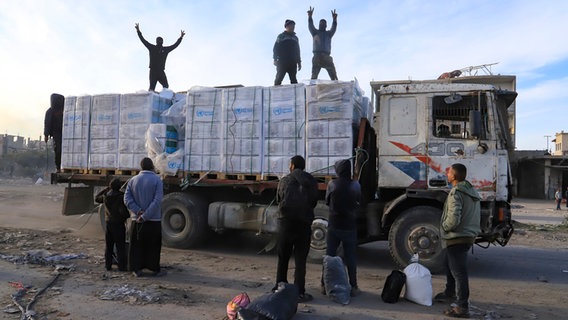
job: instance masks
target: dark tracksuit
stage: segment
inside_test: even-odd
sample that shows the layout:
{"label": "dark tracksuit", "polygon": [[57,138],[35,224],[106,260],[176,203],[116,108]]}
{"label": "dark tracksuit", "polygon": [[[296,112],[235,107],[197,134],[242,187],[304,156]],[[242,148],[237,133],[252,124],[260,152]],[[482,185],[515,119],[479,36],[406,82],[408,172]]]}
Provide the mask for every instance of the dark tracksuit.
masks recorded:
{"label": "dark tracksuit", "polygon": [[287,32],[285,31],[278,35],[273,48],[273,58],[277,65],[277,72],[274,85],[281,85],[283,79],[286,73],[288,73],[291,84],[297,83],[297,79],[296,77],[298,64],[301,63],[299,40],[294,32]]}
{"label": "dark tracksuit", "polygon": [[151,91],[155,91],[156,83],[159,82],[164,88],[168,88],[169,86],[165,72],[165,66],[167,57],[169,53],[179,46],[182,40],[182,37],[178,38],[178,39],[173,45],[165,47],[151,44],[146,40],[145,40],[140,31],[137,31],[138,36],[141,41],[148,50],[149,52],[149,61],[150,59],[149,68],[150,68],[149,77],[150,84],[149,89]]}
{"label": "dark tracksuit", "polygon": [[[318,194],[317,182],[311,174],[299,169],[295,169],[291,173],[280,180],[278,187],[277,200],[279,203],[279,231],[277,245],[278,262],[277,267],[276,288],[279,282],[287,282],[288,263],[293,252],[294,254],[295,264],[294,283],[297,287],[300,295],[305,293],[306,262],[310,247],[311,237],[311,225],[314,218],[313,208],[316,206]],[[304,204],[304,212],[299,213],[295,212],[291,212],[286,208],[282,207],[282,201],[286,189],[291,179],[297,179],[299,183],[305,187],[309,193],[308,200],[309,203]]]}
{"label": "dark tracksuit", "polygon": [[361,196],[361,189],[359,183],[351,179],[351,164],[349,160],[340,160],[335,165],[335,169],[338,179],[329,182],[326,192],[326,203],[329,207],[329,220],[326,255],[332,256],[336,256],[339,245],[343,244],[345,263],[348,271],[349,281],[352,288],[357,288],[356,254],[357,238],[357,226],[356,222],[357,212]]}
{"label": "dark tracksuit", "polygon": [[111,270],[113,262],[113,257],[114,247],[116,246],[118,269],[121,271],[127,271],[126,237],[126,231],[125,222],[129,217],[129,213],[124,203],[124,193],[107,188],[97,194],[95,200],[99,203],[103,203],[105,210],[105,220],[106,224],[105,241],[105,267],[107,270]]}
{"label": "dark tracksuit", "polygon": [[46,138],[50,136],[53,137],[54,150],[55,158],[55,163],[57,170],[61,170],[61,163],[62,131],[63,123],[64,101],[65,99],[63,95],[57,94],[51,94],[51,100],[50,108],[46,111],[45,115],[44,124],[44,135]]}

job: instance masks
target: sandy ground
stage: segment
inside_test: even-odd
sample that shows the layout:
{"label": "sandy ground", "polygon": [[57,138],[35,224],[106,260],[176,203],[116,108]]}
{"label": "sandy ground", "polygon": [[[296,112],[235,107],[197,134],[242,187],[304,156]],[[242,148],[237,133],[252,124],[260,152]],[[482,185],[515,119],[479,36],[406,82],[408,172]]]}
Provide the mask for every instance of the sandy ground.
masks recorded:
{"label": "sandy ground", "polygon": [[[201,248],[193,250],[179,250],[163,248],[161,264],[168,272],[166,276],[158,278],[151,277],[133,278],[130,274],[104,270],[103,253],[104,247],[103,236],[97,215],[63,217],[61,212],[64,185],[33,185],[31,181],[1,180],[0,188],[0,255],[18,257],[26,253],[83,254],[84,258],[58,262],[61,273],[51,287],[38,297],[32,308],[38,319],[220,319],[224,316],[227,302],[240,292],[247,292],[252,299],[268,292],[273,285],[276,261],[274,253],[257,254],[269,240],[251,235],[229,234],[215,237]],[[381,302],[380,294],[386,277],[394,267],[384,243],[371,243],[358,248],[359,264],[359,282],[363,293],[344,307],[319,294],[319,280],[322,265],[308,264],[307,289],[316,298],[311,302],[299,305],[296,319],[445,319],[441,312],[448,306],[437,303],[430,307],[418,305],[403,299],[394,305]],[[473,278],[471,282],[472,319],[563,319],[568,312],[566,304],[567,281],[561,284],[536,281],[529,283],[507,279]],[[563,220],[568,210],[555,212],[553,203],[520,199],[513,202],[520,221],[529,224],[535,217],[545,225],[519,225],[509,245],[540,248],[555,248],[568,254],[567,246],[568,232],[551,226]],[[12,299],[19,284],[31,287],[21,301],[27,302],[40,290],[49,284],[56,276],[55,265],[22,264],[0,259],[0,319],[20,319]],[[434,292],[442,290],[446,279],[442,276],[434,275],[432,281]]]}

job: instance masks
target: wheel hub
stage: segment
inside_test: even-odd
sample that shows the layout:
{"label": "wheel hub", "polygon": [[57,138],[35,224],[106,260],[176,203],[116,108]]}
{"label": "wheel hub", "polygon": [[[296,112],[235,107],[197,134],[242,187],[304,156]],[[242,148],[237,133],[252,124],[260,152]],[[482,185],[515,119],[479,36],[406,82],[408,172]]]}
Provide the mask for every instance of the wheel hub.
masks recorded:
{"label": "wheel hub", "polygon": [[180,212],[176,212],[171,214],[168,220],[172,230],[177,231],[182,231],[185,226],[185,219],[184,215]]}
{"label": "wheel hub", "polygon": [[325,219],[315,219],[312,223],[311,243],[311,247],[315,249],[322,250],[326,248],[326,243],[328,223]]}
{"label": "wheel hub", "polygon": [[419,253],[422,255],[431,255],[435,254],[439,241],[439,237],[437,231],[428,227],[423,226],[412,230],[409,236],[409,246],[414,253]]}

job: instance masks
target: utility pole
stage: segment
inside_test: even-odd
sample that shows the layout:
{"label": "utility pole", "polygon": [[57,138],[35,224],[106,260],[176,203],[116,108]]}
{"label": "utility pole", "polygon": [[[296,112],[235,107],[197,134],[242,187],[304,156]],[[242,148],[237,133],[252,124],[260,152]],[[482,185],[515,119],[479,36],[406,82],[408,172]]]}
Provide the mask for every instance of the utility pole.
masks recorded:
{"label": "utility pole", "polygon": [[550,155],[549,144],[549,138],[552,136],[548,135],[543,136],[546,138],[547,144],[547,153],[549,153]]}

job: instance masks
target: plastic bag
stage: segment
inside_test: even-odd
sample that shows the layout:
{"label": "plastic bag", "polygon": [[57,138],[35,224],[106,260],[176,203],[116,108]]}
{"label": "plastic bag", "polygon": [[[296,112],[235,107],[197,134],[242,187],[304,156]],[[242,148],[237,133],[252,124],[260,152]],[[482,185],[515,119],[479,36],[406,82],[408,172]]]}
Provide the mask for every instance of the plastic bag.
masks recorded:
{"label": "plastic bag", "polygon": [[404,286],[406,282],[406,274],[398,270],[393,270],[390,275],[386,278],[381,295],[382,300],[387,303],[394,303],[398,302],[401,293]]}
{"label": "plastic bag", "polygon": [[350,304],[350,297],[351,287],[349,283],[347,274],[341,257],[324,255],[323,258],[323,278],[327,296],[333,301],[345,305]]}
{"label": "plastic bag", "polygon": [[411,262],[404,270],[406,277],[406,288],[404,297],[409,300],[418,304],[428,306],[432,306],[432,289],[431,274],[429,270],[418,262],[418,253],[412,256]]}
{"label": "plastic bag", "polygon": [[[296,285],[280,282],[277,289],[274,293],[265,294],[254,300],[245,308],[248,311],[238,314],[243,320],[264,319],[262,316],[271,320],[290,320],[296,313],[299,293]],[[245,317],[247,315],[250,317]]]}

